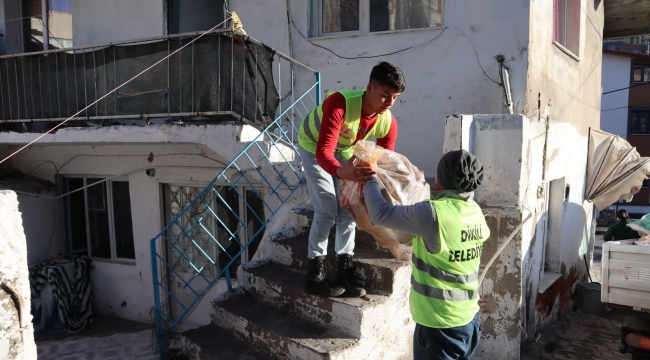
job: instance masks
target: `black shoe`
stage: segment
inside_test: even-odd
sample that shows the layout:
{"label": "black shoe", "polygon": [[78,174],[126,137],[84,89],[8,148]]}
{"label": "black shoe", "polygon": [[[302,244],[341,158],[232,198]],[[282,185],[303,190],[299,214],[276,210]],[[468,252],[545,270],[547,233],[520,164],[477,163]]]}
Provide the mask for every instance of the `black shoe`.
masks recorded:
{"label": "black shoe", "polygon": [[304,288],[305,292],[326,297],[337,297],[341,295],[345,292],[345,288],[336,285],[328,279],[326,277],[326,261],[324,255],[313,259],[309,259],[307,274],[305,280]]}
{"label": "black shoe", "polygon": [[363,285],[356,275],[355,271],[356,267],[350,255],[341,255],[337,257],[337,267],[336,284],[345,288],[344,296],[349,297],[360,297],[366,295],[366,291],[363,287]]}

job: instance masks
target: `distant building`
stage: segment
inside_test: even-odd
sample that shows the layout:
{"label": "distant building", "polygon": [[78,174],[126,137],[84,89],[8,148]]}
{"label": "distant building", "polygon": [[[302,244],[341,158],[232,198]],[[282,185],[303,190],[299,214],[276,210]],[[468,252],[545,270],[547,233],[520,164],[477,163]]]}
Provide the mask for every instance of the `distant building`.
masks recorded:
{"label": "distant building", "polygon": [[[650,156],[650,90],[650,55],[604,49],[602,67],[602,86],[603,92],[601,106],[601,129],[619,136],[627,140],[631,145],[636,147],[641,156]],[[645,214],[650,212],[650,181],[646,181],[640,192],[635,195],[631,203],[620,203],[619,207],[624,207],[631,213]]]}

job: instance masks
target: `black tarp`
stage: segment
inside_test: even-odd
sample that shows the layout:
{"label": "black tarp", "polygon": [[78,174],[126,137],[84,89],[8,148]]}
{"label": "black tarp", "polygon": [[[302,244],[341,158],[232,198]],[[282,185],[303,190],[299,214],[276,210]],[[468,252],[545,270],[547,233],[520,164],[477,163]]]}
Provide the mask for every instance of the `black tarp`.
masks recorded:
{"label": "black tarp", "polygon": [[[258,122],[274,118],[279,99],[272,75],[273,50],[220,33],[204,36],[91,107],[78,116],[84,117],[101,116],[113,116],[117,119],[127,115],[200,112],[231,111],[250,120]],[[131,44],[46,54],[18,56],[0,59],[0,118],[8,120],[23,119],[67,118],[153,64],[191,41],[194,37],[184,37]]]}

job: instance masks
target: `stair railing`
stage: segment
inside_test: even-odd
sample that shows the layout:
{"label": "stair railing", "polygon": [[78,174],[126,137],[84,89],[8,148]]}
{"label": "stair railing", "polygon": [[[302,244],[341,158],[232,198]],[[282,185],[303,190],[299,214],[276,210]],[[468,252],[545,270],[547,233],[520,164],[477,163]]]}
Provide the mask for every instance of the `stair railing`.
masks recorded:
{"label": "stair railing", "polygon": [[[274,75],[277,84],[290,83],[289,93],[280,100],[279,116],[266,126],[221,170],[219,174],[150,241],[151,262],[154,294],[157,346],[160,358],[165,359],[165,341],[169,334],[184,321],[213,286],[221,279],[225,279],[228,290],[232,291],[232,271],[247,253],[249,246],[260,239],[269,221],[305,182],[300,166],[297,138],[300,122],[321,100],[321,82],[319,73],[279,52],[273,54],[278,60]],[[298,70],[316,77],[311,80],[306,76],[300,77]],[[304,88],[303,92],[296,96],[296,88]],[[237,204],[242,204],[243,212],[239,211]],[[279,84],[278,94],[282,95],[282,88]],[[283,109],[282,102],[290,104]]]}

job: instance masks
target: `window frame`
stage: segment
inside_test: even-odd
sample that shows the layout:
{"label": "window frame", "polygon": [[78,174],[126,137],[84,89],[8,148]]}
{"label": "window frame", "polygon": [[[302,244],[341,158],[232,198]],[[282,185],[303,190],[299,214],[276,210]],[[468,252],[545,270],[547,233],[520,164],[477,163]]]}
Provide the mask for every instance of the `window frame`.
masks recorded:
{"label": "window frame", "polygon": [[[581,0],[553,0],[552,25],[552,43],[568,56],[579,62],[580,60],[580,49],[582,42],[582,33],[583,29],[582,22],[582,13]],[[570,8],[574,3],[577,7],[578,21],[576,38],[577,44],[577,49],[573,50],[569,46],[570,16]],[[562,43],[562,37],[559,28],[556,34],[556,19],[564,22],[565,38],[565,43]],[[559,1],[564,1],[565,6],[563,19],[559,19]]]}
{"label": "window frame", "polygon": [[[86,231],[86,249],[72,249],[71,226],[71,217],[70,219],[71,205],[67,195],[64,199],[64,211],[65,231],[67,252],[71,254],[87,254],[91,259],[100,261],[122,263],[135,265],[137,256],[135,254],[135,233],[133,233],[134,259],[118,257],[117,254],[115,232],[114,203],[112,182],[125,182],[130,185],[127,177],[117,177],[113,178],[105,175],[75,175],[67,174],[61,176],[64,192],[69,192],[68,179],[74,178],[83,179],[84,207]],[[108,258],[93,256],[92,251],[90,231],[88,196],[88,178],[99,178],[104,180],[103,183],[105,187],[110,247],[111,256]],[[131,200],[131,193],[129,190],[129,203]],[[133,232],[133,219],[131,216],[132,230]]]}
{"label": "window frame", "polygon": [[[25,0],[18,0],[22,20],[20,24],[20,34],[23,53],[28,53],[44,51],[56,49],[64,49],[74,47],[73,21],[72,17],[73,11],[72,1],[71,0],[70,15],[70,21],[71,39],[61,39],[64,40],[70,40],[69,46],[67,46],[58,38],[54,37],[54,35],[50,30],[50,21],[52,20],[50,17],[53,11],[62,12],[66,11],[55,10],[50,3],[53,0],[41,0],[41,6],[40,19],[42,28],[42,49],[40,50],[29,49],[31,41],[31,37],[30,33],[31,29],[30,25],[33,18],[39,18],[39,15],[29,15],[25,14]],[[55,45],[50,43],[51,39],[56,39],[59,43],[61,47],[51,47]],[[45,25],[44,18],[47,18],[47,27]],[[44,14],[43,9],[47,13],[47,17]]]}
{"label": "window frame", "polygon": [[[633,107],[628,109],[627,134],[629,137],[629,135],[638,136],[646,136],[650,135],[650,107]],[[648,133],[632,133],[631,131],[631,127],[632,113],[634,112],[644,112],[648,114],[648,129],[649,127]]]}
{"label": "window frame", "polygon": [[[649,81],[635,81],[634,78],[634,72],[635,68],[649,69],[650,72],[650,62],[644,61],[638,61],[633,60],[631,65],[630,76],[630,83],[637,84],[650,83],[650,78]],[[642,79],[643,77],[643,71],[642,73]]]}
{"label": "window frame", "polygon": [[322,31],[322,18],[323,12],[322,10],[323,0],[310,0],[312,15],[310,17],[313,23],[309,27],[310,38],[323,38],[360,35],[383,34],[390,33],[419,31],[443,28],[444,22],[444,10],[445,0],[439,0],[440,25],[420,28],[416,28],[370,32],[370,0],[359,0],[359,30],[336,32],[330,32],[326,33]]}

